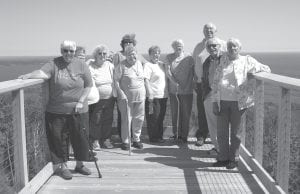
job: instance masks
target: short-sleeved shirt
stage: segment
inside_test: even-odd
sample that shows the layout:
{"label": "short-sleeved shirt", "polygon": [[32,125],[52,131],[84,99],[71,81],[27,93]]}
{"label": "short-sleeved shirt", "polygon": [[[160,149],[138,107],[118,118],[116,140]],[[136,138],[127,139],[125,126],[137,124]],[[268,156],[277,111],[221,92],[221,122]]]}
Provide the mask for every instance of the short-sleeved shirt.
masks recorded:
{"label": "short-sleeved shirt", "polygon": [[[47,107],[47,111],[52,113],[63,114],[70,114],[74,113],[75,107],[83,93],[85,87],[92,87],[92,80],[90,72],[88,66],[82,61],[76,58],[73,59],[69,64],[64,61],[63,57],[58,57],[46,64],[40,69],[50,77],[49,82],[49,101]],[[82,110],[83,113],[88,111],[88,106],[86,101]]]}
{"label": "short-sleeved shirt", "polygon": [[113,79],[113,75],[114,65],[108,61],[105,61],[102,65],[101,67],[96,66],[92,61],[89,65],[89,68],[93,79],[98,90],[100,95],[100,99],[108,99],[112,97],[113,95],[114,86]]}
{"label": "short-sleeved shirt", "polygon": [[165,64],[160,62],[155,64],[149,62],[145,64],[144,69],[145,78],[149,80],[149,84],[151,89],[153,93],[153,97],[156,98],[165,98],[168,96],[167,79],[165,71],[166,71]]}
{"label": "short-sleeved shirt", "polygon": [[146,92],[145,93],[144,76],[144,69],[140,61],[135,61],[137,62],[133,65],[129,67],[126,60],[124,60],[115,68],[115,72],[114,76],[115,80],[119,82],[120,83],[120,87],[126,95],[128,102],[132,103],[137,102],[141,102],[145,100]]}

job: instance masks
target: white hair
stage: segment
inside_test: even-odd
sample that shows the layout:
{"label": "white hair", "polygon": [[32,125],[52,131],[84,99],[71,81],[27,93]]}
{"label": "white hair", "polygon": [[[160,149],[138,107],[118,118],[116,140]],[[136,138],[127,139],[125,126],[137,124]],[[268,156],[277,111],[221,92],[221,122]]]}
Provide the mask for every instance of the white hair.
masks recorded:
{"label": "white hair", "polygon": [[99,51],[103,51],[101,52],[106,51],[108,56],[109,52],[109,49],[106,45],[102,44],[99,45],[97,45],[93,52],[92,56],[94,57],[92,58],[96,58],[97,54],[98,56]]}
{"label": "white hair", "polygon": [[184,46],[184,43],[182,39],[176,39],[178,40],[174,40],[171,45],[172,45],[172,48],[174,48],[178,45]]}
{"label": "white hair", "polygon": [[229,40],[228,38],[227,45],[232,44],[233,44],[241,48],[242,45],[239,39],[235,38],[230,38]]}
{"label": "white hair", "polygon": [[71,49],[75,51],[76,49],[76,42],[74,41],[69,40],[65,40],[61,43],[60,47],[61,49],[68,48],[73,48]]}

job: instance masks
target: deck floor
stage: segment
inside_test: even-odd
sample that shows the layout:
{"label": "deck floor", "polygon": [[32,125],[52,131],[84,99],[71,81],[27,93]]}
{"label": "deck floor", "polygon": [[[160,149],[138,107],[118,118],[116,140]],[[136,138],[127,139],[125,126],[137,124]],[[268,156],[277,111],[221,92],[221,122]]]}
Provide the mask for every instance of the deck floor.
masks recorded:
{"label": "deck floor", "polygon": [[[212,163],[215,162],[215,156],[210,155],[206,152],[212,147],[209,143],[201,147],[196,147],[192,138],[189,142],[187,145],[177,145],[174,141],[170,140],[163,144],[151,144],[146,140],[144,140],[144,150],[138,150],[133,148],[131,156],[128,155],[128,151],[124,151],[119,148],[109,149],[103,149],[97,153],[98,161],[103,178],[99,179],[97,175],[97,171],[93,162],[85,163],[92,171],[92,175],[88,176],[84,176],[73,172],[74,176],[72,180],[66,180],[54,175],[49,179],[39,191],[38,194],[87,194],[102,193],[106,194],[115,193],[141,194],[148,193],[171,193],[169,194],[180,193],[231,193],[267,193],[261,185],[251,170],[245,166],[243,162],[239,162],[239,168],[228,170],[224,167],[212,167]],[[74,160],[68,163],[70,169],[74,169]]]}

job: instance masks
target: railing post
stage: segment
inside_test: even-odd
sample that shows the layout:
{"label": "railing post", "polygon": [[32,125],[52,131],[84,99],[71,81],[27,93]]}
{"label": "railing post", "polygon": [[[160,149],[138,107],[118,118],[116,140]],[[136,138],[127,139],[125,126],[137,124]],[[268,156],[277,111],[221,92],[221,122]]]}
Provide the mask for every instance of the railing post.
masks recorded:
{"label": "railing post", "polygon": [[254,117],[255,122],[254,131],[255,129],[254,136],[254,156],[257,161],[262,165],[263,157],[263,144],[264,116],[264,85],[263,81],[260,80],[256,80],[255,99],[255,119]]}
{"label": "railing post", "polygon": [[28,168],[27,164],[26,143],[25,118],[24,101],[24,92],[23,88],[12,92],[13,101],[12,105],[13,109],[13,130],[16,136],[14,150],[14,160],[16,188],[18,191],[24,187],[28,182]]}
{"label": "railing post", "polygon": [[290,149],[290,142],[291,120],[291,92],[290,90],[285,88],[281,88],[281,92],[279,108],[279,116],[278,114],[279,121],[277,137],[278,145],[277,165],[277,169],[276,178],[278,183],[284,191],[288,193],[289,179],[289,171]]}

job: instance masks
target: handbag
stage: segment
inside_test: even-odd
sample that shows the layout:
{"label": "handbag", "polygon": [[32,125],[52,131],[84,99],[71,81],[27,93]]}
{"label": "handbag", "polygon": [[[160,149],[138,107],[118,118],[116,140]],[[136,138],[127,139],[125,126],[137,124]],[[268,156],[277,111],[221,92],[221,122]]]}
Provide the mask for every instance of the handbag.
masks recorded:
{"label": "handbag", "polygon": [[93,79],[93,86],[91,88],[89,95],[87,96],[88,104],[88,105],[96,103],[100,100],[100,97],[99,92],[95,84],[95,82]]}

